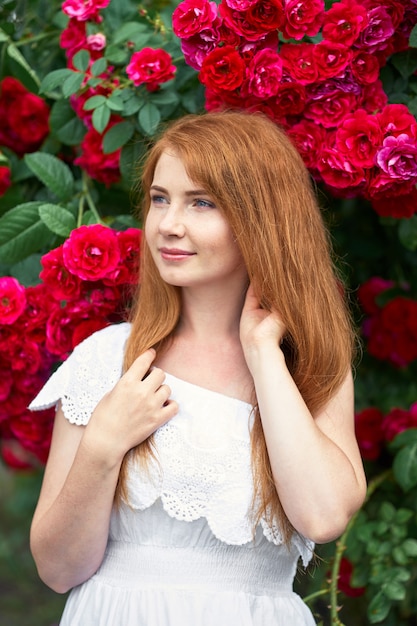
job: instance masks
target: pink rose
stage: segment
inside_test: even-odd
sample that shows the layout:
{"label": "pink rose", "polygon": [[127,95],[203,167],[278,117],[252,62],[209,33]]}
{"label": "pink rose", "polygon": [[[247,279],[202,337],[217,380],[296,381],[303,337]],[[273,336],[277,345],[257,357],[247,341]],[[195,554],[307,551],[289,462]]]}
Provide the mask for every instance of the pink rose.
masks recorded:
{"label": "pink rose", "polygon": [[119,262],[120,254],[117,238],[114,230],[99,224],[95,224],[88,226],[82,226],[72,231],[70,237],[63,243],[63,257],[66,268],[73,274],[86,281],[95,281],[101,279],[106,276],[116,268]]}
{"label": "pink rose", "polygon": [[375,164],[377,151],[380,147],[382,142],[382,133],[378,122],[375,116],[368,115],[364,109],[359,109],[352,114],[345,117],[337,129],[336,134],[336,147],[344,154],[348,155],[349,160],[356,166],[372,168]]}
{"label": "pink rose", "polygon": [[231,46],[226,46],[216,49],[209,53],[203,62],[199,77],[200,81],[207,87],[215,92],[231,91],[239,87],[243,83],[245,68],[245,63],[237,51]]}
{"label": "pink rose", "polygon": [[349,47],[354,43],[360,34],[368,24],[367,10],[362,4],[352,0],[344,0],[341,2],[335,2],[324,15],[323,29],[322,31],[324,39],[342,44]]}
{"label": "pink rose", "polygon": [[26,306],[26,300],[25,289],[14,277],[0,277],[0,324],[10,325],[14,323],[24,311]]}
{"label": "pink rose", "polygon": [[305,0],[301,2],[298,0],[286,0],[284,12],[285,19],[282,28],[283,35],[285,39],[293,39],[300,40],[306,35],[311,37],[317,35],[322,25],[325,7],[324,0]]}
{"label": "pink rose", "polygon": [[62,11],[71,18],[73,18],[79,21],[85,21],[89,20],[98,22],[102,20],[99,15],[99,11],[109,5],[110,0],[64,0],[62,7]]}
{"label": "pink rose", "polygon": [[376,153],[376,160],[378,165],[384,173],[395,179],[400,179],[405,181],[417,178],[417,143],[415,138],[411,138],[406,134],[401,134],[396,137],[392,136],[387,137],[383,142],[383,147]]}
{"label": "pink rose", "polygon": [[204,59],[211,51],[215,49],[220,40],[218,32],[214,30],[211,31],[207,30],[199,34],[189,38],[189,39],[181,39],[181,49],[183,53],[185,61],[189,66],[198,71],[201,69]]}
{"label": "pink rose", "polygon": [[185,0],[177,6],[172,15],[172,24],[173,30],[176,36],[182,39],[191,37],[207,29],[211,29],[213,25],[218,18],[217,13],[217,4],[208,0]]}
{"label": "pink rose", "polygon": [[364,29],[361,32],[355,43],[355,46],[365,50],[370,53],[372,53],[386,49],[392,36],[395,32],[391,17],[385,8],[379,2],[377,6],[367,11],[368,19],[368,23]]}
{"label": "pink rose", "polygon": [[256,53],[252,59],[248,67],[248,83],[247,87],[248,93],[259,98],[268,98],[277,94],[282,76],[282,61],[280,55],[269,49],[263,49]]}
{"label": "pink rose", "polygon": [[161,49],[144,48],[141,50],[133,53],[129,63],[126,68],[126,73],[136,87],[144,83],[148,91],[156,91],[160,84],[173,79],[177,68],[172,63],[172,57],[165,50]]}

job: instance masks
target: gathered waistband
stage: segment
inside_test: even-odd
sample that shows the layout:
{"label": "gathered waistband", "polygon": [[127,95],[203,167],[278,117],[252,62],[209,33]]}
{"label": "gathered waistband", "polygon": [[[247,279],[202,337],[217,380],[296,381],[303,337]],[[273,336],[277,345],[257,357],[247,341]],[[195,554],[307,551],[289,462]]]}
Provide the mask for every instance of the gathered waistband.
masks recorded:
{"label": "gathered waistband", "polygon": [[103,562],[94,578],[112,586],[131,588],[167,587],[171,589],[176,587],[201,588],[207,591],[211,589],[218,591],[241,591],[258,595],[275,595],[283,593],[292,593],[292,585],[295,573],[297,560],[291,552],[281,546],[278,555],[272,543],[250,548],[239,546],[223,545],[212,547],[171,547],[148,545],[141,545],[118,541],[110,541]]}

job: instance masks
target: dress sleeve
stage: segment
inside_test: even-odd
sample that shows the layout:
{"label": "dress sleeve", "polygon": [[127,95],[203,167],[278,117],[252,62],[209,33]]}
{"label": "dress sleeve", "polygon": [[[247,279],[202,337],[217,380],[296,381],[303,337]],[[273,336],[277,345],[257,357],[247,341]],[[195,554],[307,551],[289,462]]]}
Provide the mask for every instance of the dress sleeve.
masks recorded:
{"label": "dress sleeve", "polygon": [[60,400],[65,417],[73,424],[82,425],[87,424],[94,409],[103,396],[114,387],[122,374],[124,346],[130,330],[130,326],[127,322],[107,327],[94,333],[78,345],[64,363],[55,371],[29,406],[29,410],[40,410],[56,406]]}

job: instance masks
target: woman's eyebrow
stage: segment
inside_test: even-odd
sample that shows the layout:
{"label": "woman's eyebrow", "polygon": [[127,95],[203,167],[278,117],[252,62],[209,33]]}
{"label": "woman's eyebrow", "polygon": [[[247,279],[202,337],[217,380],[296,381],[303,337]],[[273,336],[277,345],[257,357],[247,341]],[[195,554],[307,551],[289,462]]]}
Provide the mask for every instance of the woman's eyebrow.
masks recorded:
{"label": "woman's eyebrow", "polygon": [[[200,195],[204,195],[208,196],[209,195],[207,191],[203,189],[193,189],[185,192],[184,195],[188,197],[196,196]],[[159,191],[159,192],[168,193],[168,191],[164,188],[157,185],[153,185],[149,188],[152,190]]]}

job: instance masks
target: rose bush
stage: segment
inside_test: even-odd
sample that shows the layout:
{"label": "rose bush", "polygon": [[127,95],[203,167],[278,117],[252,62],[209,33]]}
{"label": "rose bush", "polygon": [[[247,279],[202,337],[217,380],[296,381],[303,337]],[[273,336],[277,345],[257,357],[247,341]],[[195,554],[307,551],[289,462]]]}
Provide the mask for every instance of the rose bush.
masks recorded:
{"label": "rose bush", "polygon": [[234,108],[262,111],[286,129],[315,179],[350,293],[363,347],[356,374],[356,431],[369,482],[368,499],[362,510],[354,517],[340,541],[317,549],[324,562],[301,587],[318,618],[329,611],[332,623],[406,625],[416,622],[417,596],[413,582],[417,574],[417,269],[415,259],[417,244],[417,4],[415,0],[219,0],[191,0],[137,4],[134,0],[56,0],[39,6],[39,0],[29,0],[25,12],[16,0],[6,0],[0,8],[0,447],[4,463],[13,468],[41,472],[48,453],[54,412],[29,413],[27,406],[53,370],[77,344],[94,331],[125,318],[136,281],[141,229],[132,209],[132,189],[137,181],[138,163],[161,124],[189,112]]}

